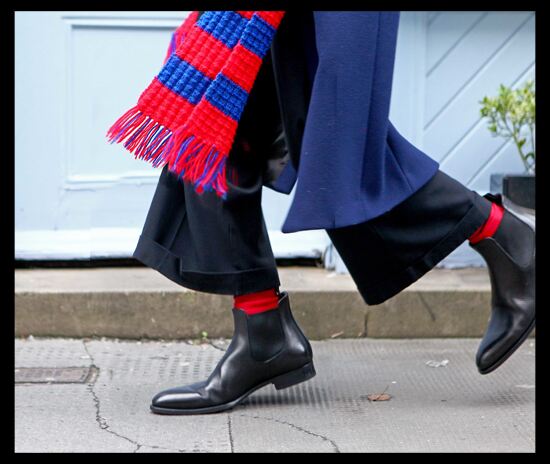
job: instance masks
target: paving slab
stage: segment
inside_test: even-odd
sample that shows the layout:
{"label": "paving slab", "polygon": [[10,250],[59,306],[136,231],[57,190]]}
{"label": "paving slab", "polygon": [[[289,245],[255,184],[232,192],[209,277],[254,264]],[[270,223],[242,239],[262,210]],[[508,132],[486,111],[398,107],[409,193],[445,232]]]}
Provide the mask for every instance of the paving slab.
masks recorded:
{"label": "paving slab", "polygon": [[[209,374],[227,347],[228,339],[214,339],[199,343],[192,341],[137,341],[102,339],[15,339],[15,368],[94,366],[100,370],[96,379],[88,384],[16,384],[15,389],[15,452],[223,452],[535,452],[535,340],[528,340],[499,370],[485,376],[478,374],[473,360],[480,339],[337,339],[312,342],[317,376],[309,381],[281,391],[269,385],[251,395],[244,404],[224,413],[192,416],[163,416],[150,413],[150,398],[161,389],[202,380]],[[389,393],[388,401],[372,401],[368,395]]]}

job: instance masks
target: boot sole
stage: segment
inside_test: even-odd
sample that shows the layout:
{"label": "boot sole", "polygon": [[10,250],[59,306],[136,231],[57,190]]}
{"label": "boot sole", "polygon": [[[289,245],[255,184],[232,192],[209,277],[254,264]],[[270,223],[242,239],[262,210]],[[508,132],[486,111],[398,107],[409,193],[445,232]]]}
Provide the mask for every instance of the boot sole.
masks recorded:
{"label": "boot sole", "polygon": [[205,408],[185,409],[164,408],[151,405],[150,408],[154,413],[169,415],[180,415],[203,414],[214,413],[228,410],[233,408],[245,400],[246,398],[257,390],[269,384],[273,384],[277,390],[279,390],[293,386],[306,381],[314,377],[316,373],[313,362],[309,363],[299,368],[271,379],[253,388],[246,392],[238,398],[230,402]]}
{"label": "boot sole", "polygon": [[535,326],[535,317],[530,324],[526,330],[522,335],[506,353],[494,363],[486,369],[478,369],[479,373],[483,375],[487,374],[495,370],[507,360],[521,345],[528,337],[531,332]]}

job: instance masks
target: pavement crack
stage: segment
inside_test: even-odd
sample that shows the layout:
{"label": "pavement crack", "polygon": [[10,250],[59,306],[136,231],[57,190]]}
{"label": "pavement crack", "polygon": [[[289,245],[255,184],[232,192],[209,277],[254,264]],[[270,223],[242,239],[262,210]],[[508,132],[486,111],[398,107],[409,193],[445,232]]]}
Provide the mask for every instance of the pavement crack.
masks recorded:
{"label": "pavement crack", "polygon": [[220,347],[213,343],[212,341],[208,340],[207,343],[211,346],[217,350],[224,352],[226,352],[226,349]]}
{"label": "pavement crack", "polygon": [[[101,402],[97,394],[94,389],[95,382],[90,382],[87,387],[87,389],[91,394],[95,409],[95,416],[96,422],[101,429],[119,438],[127,441],[132,444],[136,446],[136,448],[133,452],[137,452],[141,447],[142,445],[136,441],[130,438],[120,434],[112,430],[111,429],[107,421],[101,414]],[[99,373],[99,369],[95,362],[95,360],[87,345],[86,340],[82,340],[83,344],[85,350],[91,361],[91,367],[95,368]]]}
{"label": "pavement crack", "polygon": [[[138,449],[143,448],[141,447],[156,449],[166,450],[171,451],[175,451],[181,453],[186,453],[187,451],[183,449],[170,448],[157,445],[152,445],[142,444],[144,445],[140,445]],[[135,453],[138,451],[137,449],[133,452]]]}
{"label": "pavement crack", "polygon": [[[162,449],[172,451],[176,451],[181,453],[186,451],[180,449],[164,447],[156,445],[149,445],[140,443],[111,429],[111,427],[105,418],[101,414],[101,402],[94,388],[95,382],[91,382],[87,385],[87,389],[91,394],[95,409],[95,418],[96,422],[101,429],[119,438],[127,441],[136,447],[132,453],[136,453],[144,446],[156,449]],[[86,340],[82,340],[85,351],[91,361],[91,367],[97,369],[98,373],[100,368],[96,365],[95,360],[87,345]]]}
{"label": "pavement crack", "polygon": [[333,448],[335,453],[340,453],[339,447],[333,440],[325,436],[311,431],[290,422],[280,420],[273,418],[255,415],[240,414],[241,417],[246,417],[256,419],[262,419],[267,421],[279,423],[288,426],[306,434],[314,436],[330,443]]}
{"label": "pavement crack", "polygon": [[94,383],[89,383],[87,388],[90,393],[91,394],[95,409],[95,418],[98,425],[101,429],[119,438],[127,441],[137,447],[133,452],[137,452],[142,445],[136,441],[130,438],[120,434],[112,430],[106,419],[101,415],[101,403],[99,398],[97,394],[94,389]]}
{"label": "pavement crack", "polygon": [[421,292],[418,292],[418,295],[425,308],[428,312],[433,322],[436,320],[436,317],[430,306],[424,297]]}
{"label": "pavement crack", "polygon": [[229,413],[228,415],[228,432],[230,445],[231,453],[234,453],[234,442],[233,438],[232,429],[231,415]]}

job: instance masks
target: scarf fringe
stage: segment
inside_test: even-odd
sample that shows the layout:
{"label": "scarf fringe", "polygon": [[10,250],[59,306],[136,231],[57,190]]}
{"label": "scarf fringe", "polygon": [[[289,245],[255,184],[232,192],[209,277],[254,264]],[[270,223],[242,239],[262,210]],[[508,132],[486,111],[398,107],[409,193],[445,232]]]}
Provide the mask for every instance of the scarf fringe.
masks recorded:
{"label": "scarf fringe", "polygon": [[149,162],[155,167],[163,166],[168,164],[168,169],[184,180],[193,183],[195,189],[199,194],[205,191],[214,191],[225,200],[227,196],[226,161],[228,154],[221,152],[213,145],[201,140],[187,126],[182,126],[174,132],[143,113],[136,105],[122,115],[110,128],[107,133],[107,137],[110,143],[124,143],[124,147],[134,155],[136,159],[141,159]]}

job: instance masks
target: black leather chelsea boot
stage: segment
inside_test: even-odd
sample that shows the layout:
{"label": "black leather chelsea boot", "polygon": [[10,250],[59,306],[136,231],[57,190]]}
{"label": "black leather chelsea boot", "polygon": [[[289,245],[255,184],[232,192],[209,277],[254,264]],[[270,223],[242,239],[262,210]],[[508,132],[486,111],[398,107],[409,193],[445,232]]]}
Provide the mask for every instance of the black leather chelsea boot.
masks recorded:
{"label": "black leather chelsea boot", "polygon": [[219,412],[230,409],[242,402],[252,393],[258,389],[272,383],[276,389],[283,389],[310,379],[316,375],[313,363],[312,349],[309,342],[292,316],[287,292],[280,292],[278,308],[249,316],[243,310],[232,308],[235,327],[232,339],[224,355],[206,380],[180,387],[176,387],[160,392],[152,398],[151,410],[156,413],[165,414],[198,414]]}
{"label": "black leather chelsea boot", "polygon": [[[526,339],[535,325],[535,230],[511,211],[505,207],[503,218],[494,235],[470,246],[480,253],[487,263],[492,289],[492,306],[490,319],[476,356],[476,363],[480,374],[486,374],[492,372],[514,353]],[[486,198],[503,206],[502,195],[485,194]]]}

